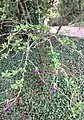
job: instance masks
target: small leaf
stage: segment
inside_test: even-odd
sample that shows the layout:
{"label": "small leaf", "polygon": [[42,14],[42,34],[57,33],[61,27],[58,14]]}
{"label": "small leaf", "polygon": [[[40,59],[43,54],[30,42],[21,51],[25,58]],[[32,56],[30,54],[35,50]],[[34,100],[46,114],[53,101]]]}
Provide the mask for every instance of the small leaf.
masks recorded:
{"label": "small leaf", "polygon": [[12,84],[11,87],[13,89],[18,89],[18,88],[17,84]]}
{"label": "small leaf", "polygon": [[13,70],[12,73],[14,75],[15,75],[19,72],[17,70]]}
{"label": "small leaf", "polygon": [[5,53],[3,55],[2,53],[1,59],[6,58],[9,56],[7,55],[9,54]]}

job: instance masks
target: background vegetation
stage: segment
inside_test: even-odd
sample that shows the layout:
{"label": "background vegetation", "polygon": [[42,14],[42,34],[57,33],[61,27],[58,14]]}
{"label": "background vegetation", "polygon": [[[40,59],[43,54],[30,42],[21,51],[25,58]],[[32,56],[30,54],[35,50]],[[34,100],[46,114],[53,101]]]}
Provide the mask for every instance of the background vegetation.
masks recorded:
{"label": "background vegetation", "polygon": [[56,34],[54,35],[49,32],[50,28],[49,26],[59,25],[60,26],[65,25],[69,25],[84,26],[84,1],[82,0],[24,0],[1,0],[0,3],[0,120],[84,120],[84,39],[66,37],[62,36]]}

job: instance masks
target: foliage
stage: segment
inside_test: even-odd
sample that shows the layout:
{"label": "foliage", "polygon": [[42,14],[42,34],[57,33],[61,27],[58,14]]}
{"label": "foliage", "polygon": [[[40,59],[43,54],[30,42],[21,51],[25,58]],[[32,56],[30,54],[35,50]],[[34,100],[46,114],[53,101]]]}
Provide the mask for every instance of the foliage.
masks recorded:
{"label": "foliage", "polygon": [[[70,38],[66,37],[62,37],[55,35],[56,39],[54,45],[51,39],[52,35],[49,31],[49,27],[44,25],[43,22],[49,9],[53,6],[54,0],[46,1],[41,0],[37,1],[30,0],[26,2],[27,10],[24,5],[24,1],[19,1],[1,0],[1,10],[0,17],[3,22],[6,20],[12,20],[12,26],[9,25],[4,31],[5,25],[2,26],[3,31],[1,31],[1,37],[4,36],[4,42],[0,46],[0,120],[22,119],[27,120],[25,119],[34,120],[48,120],[46,119],[55,120],[83,120],[84,116],[83,114],[84,108],[83,92],[84,84],[84,54],[83,56],[84,50],[84,41]],[[19,9],[20,16],[14,13]],[[18,4],[18,9],[17,6],[17,2]],[[61,2],[64,4],[62,0]]]}
{"label": "foliage", "polygon": [[74,18],[81,14],[81,12],[83,8],[84,7],[82,3],[84,2],[81,0],[82,1],[78,0],[73,1],[75,0],[70,1],[72,0],[61,0],[60,2],[60,6],[59,13],[60,11],[61,15],[65,15],[69,21],[73,21],[71,20],[76,19]]}

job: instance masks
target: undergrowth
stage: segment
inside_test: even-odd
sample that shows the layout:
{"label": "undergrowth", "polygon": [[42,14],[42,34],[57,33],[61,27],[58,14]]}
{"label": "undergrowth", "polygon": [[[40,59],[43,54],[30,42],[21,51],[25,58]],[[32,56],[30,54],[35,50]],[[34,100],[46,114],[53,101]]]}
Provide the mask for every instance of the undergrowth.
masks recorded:
{"label": "undergrowth", "polygon": [[[0,101],[0,120],[55,120],[83,120],[84,116],[83,112],[84,110],[84,101],[83,97],[84,97],[83,93],[84,89],[84,55],[83,56],[84,50],[84,41],[81,39],[79,40],[65,37],[61,38],[56,36],[56,39],[55,44],[51,39],[51,35],[46,35],[47,28],[43,26],[36,25],[32,25],[28,24],[30,25],[23,25],[15,27],[7,38],[8,41],[4,43],[0,46]],[[24,40],[22,36],[22,35],[25,31],[26,37],[27,37],[25,41]],[[27,31],[29,32],[31,33],[27,33]]]}

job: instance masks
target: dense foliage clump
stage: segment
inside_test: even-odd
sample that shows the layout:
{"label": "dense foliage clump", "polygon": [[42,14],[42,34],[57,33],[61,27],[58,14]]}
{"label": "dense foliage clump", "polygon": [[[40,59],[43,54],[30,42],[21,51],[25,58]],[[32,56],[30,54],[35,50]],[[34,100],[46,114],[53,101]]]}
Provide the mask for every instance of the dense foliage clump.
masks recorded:
{"label": "dense foliage clump", "polygon": [[[55,13],[55,18],[59,12],[59,14],[64,20],[64,17],[68,21],[67,25],[70,22],[74,23],[74,20],[72,21],[73,16],[77,17],[77,13],[76,8],[72,7],[76,5],[78,10],[83,8],[82,1],[72,2],[67,3],[67,0],[62,0],[57,2],[56,0],[27,0],[29,1],[19,0],[16,1],[12,0],[1,0],[0,3],[0,120],[28,120],[84,120],[84,113],[83,115],[84,108],[84,64],[84,40],[77,38],[64,37],[57,34],[50,33],[50,28],[48,25],[47,19],[54,20],[53,13]],[[67,9],[72,12],[66,15],[66,11]],[[71,19],[67,19],[68,17]],[[63,25],[61,22],[61,26]],[[54,21],[48,21],[53,22]],[[60,19],[59,22],[60,24]],[[68,4],[68,8],[67,7]]]}

